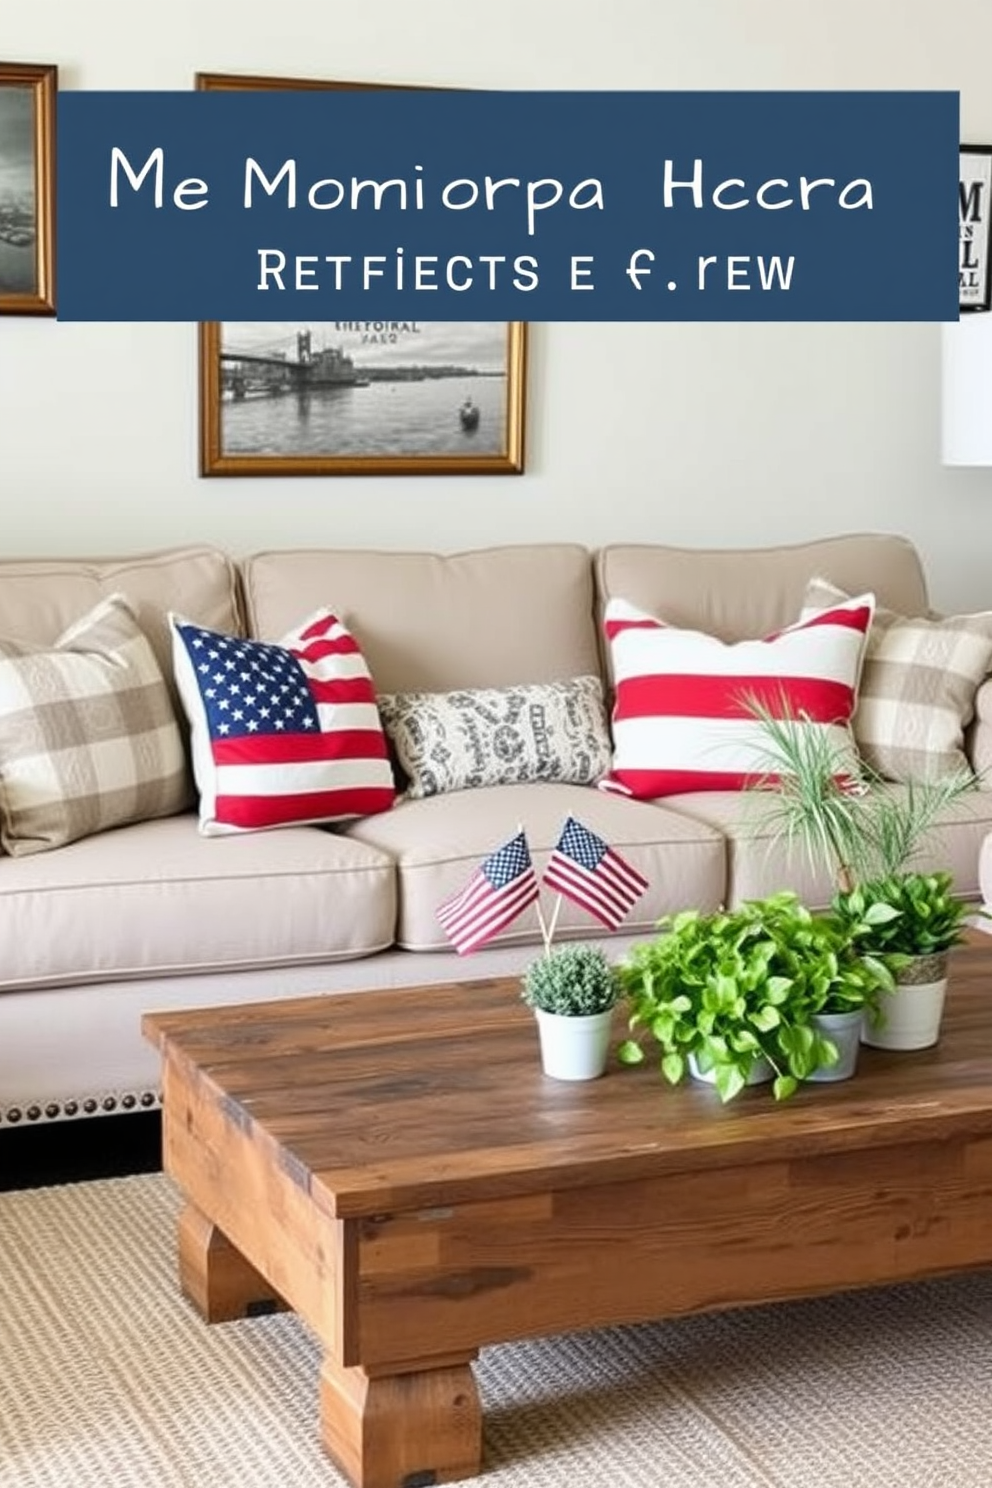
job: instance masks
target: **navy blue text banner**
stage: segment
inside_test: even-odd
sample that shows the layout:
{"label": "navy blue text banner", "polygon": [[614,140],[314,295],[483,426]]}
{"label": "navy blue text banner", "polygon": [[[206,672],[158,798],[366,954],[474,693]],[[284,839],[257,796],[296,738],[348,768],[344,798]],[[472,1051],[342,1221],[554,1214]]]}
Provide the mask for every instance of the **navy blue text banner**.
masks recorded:
{"label": "navy blue text banner", "polygon": [[378,91],[61,92],[58,107],[58,318],[95,321],[234,320],[829,321],[953,320],[957,318],[959,96],[952,92],[701,93]]}

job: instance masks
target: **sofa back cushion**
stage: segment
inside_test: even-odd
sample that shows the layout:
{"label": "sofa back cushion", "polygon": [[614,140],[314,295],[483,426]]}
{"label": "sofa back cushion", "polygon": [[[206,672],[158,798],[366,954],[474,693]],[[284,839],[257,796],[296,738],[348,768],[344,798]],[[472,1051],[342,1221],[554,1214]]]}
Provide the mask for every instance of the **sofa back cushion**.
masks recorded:
{"label": "sofa back cushion", "polygon": [[919,556],[911,543],[900,536],[864,534],[830,538],[804,544],[761,549],[700,550],[653,545],[614,545],[600,550],[596,559],[597,604],[600,617],[610,599],[622,599],[671,625],[701,631],[729,642],[761,637],[799,620],[807,584],[813,577],[826,578],[850,595],[873,591],[879,604],[909,616],[927,612],[926,585]]}
{"label": "sofa back cushion", "polygon": [[171,639],[167,619],[169,610],[179,610],[203,625],[242,634],[235,565],[225,554],[211,547],[195,547],[114,559],[14,560],[0,562],[0,635],[32,643],[49,645],[104,598],[115,593],[123,594],[151,645],[164,676],[172,683]]}
{"label": "sofa back cushion", "polygon": [[274,641],[308,611],[330,606],[358,640],[379,693],[435,692],[565,680],[600,672],[590,556],[586,548],[571,544],[538,544],[500,547],[454,554],[346,550],[266,551],[245,559],[242,568],[250,635]]}

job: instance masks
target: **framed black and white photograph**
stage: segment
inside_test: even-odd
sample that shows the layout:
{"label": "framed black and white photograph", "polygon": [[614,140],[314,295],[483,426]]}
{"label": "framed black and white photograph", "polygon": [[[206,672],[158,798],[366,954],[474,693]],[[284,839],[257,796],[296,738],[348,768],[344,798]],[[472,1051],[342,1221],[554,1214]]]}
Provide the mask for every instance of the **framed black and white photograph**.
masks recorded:
{"label": "framed black and white photograph", "polygon": [[[200,328],[200,467],[202,475],[518,474],[523,472],[526,386],[526,324],[517,322],[411,322],[361,321],[318,323],[203,323]],[[194,80],[199,90],[385,89],[414,86],[198,72]]]}
{"label": "framed black and white photograph", "polygon": [[54,223],[55,175],[54,147],[57,74],[56,66],[0,62],[0,314],[54,314]]}
{"label": "framed black and white photograph", "polygon": [[428,322],[222,323],[201,326],[202,474],[209,475],[520,473],[523,468],[525,327],[519,323]]}
{"label": "framed black and white photograph", "polygon": [[962,145],[960,151],[959,192],[959,312],[989,311],[992,306],[992,256],[990,252],[990,223],[992,219],[992,145]]}

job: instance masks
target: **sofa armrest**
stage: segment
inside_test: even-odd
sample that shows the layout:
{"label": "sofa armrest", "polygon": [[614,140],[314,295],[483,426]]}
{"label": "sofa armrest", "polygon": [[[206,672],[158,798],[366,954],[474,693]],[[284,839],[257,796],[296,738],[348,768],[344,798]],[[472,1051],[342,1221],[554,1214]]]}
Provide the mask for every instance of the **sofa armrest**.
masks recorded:
{"label": "sofa armrest", "polygon": [[980,787],[985,790],[992,790],[992,677],[988,677],[980,686],[976,694],[974,720],[965,732],[965,750],[972,768],[980,777]]}

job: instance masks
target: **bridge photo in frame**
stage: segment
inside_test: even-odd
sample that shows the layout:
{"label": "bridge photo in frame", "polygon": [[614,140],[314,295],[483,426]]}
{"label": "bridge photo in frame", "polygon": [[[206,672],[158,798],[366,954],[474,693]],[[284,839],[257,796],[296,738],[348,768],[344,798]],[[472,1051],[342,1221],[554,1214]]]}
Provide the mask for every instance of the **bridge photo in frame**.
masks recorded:
{"label": "bridge photo in frame", "polygon": [[522,323],[428,322],[224,323],[201,326],[201,474],[208,475],[519,473],[523,470],[525,327]]}
{"label": "bridge photo in frame", "polygon": [[[523,473],[526,384],[526,324],[521,322],[477,322],[358,321],[303,324],[276,322],[202,323],[200,329],[200,467],[202,475],[515,474]],[[195,79],[197,90],[387,89],[410,86],[198,72]]]}

